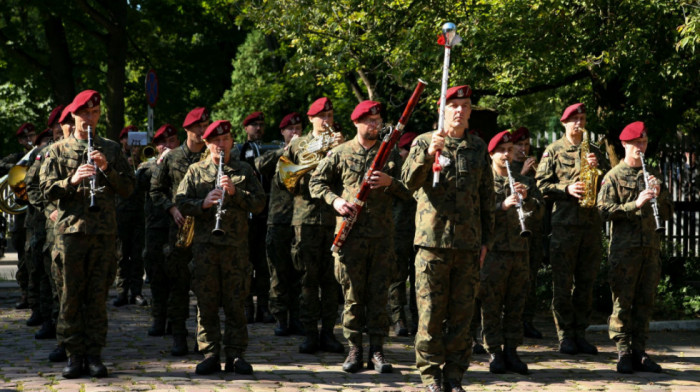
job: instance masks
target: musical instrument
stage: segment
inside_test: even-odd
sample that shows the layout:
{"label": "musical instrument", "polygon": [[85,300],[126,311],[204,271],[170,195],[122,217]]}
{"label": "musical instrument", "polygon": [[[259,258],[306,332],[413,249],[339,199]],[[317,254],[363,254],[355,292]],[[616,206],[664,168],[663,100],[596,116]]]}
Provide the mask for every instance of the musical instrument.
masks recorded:
{"label": "musical instrument", "polygon": [[[178,232],[176,236],[175,246],[179,248],[187,248],[191,245],[194,235],[195,217],[188,215],[185,217],[185,221],[182,226],[179,227]],[[206,160],[209,156],[209,150],[207,149],[201,156],[199,162]],[[166,151],[164,155],[168,152]]]}
{"label": "musical instrument", "polygon": [[518,195],[518,203],[516,206],[516,208],[521,229],[520,236],[524,238],[530,237],[531,233],[527,228],[525,224],[525,218],[531,214],[531,212],[524,212],[523,199],[522,195],[515,190],[515,181],[512,175],[509,162],[507,159],[505,162],[511,194],[515,194]]}
{"label": "musical instrument", "polygon": [[596,167],[591,166],[588,162],[587,157],[590,152],[590,133],[585,129],[583,129],[584,136],[580,148],[580,168],[579,181],[584,182],[584,193],[579,201],[579,205],[584,208],[591,208],[595,207],[596,203],[598,188],[598,180],[601,175],[603,175],[602,171]]}
{"label": "musical instrument", "polygon": [[[659,213],[658,206],[658,202],[656,197],[655,197],[650,201],[656,225],[655,232],[659,233],[663,233],[666,231]],[[652,189],[655,184],[651,184],[649,180],[649,174],[646,169],[644,158],[644,154],[640,151],[639,153],[642,166],[644,180],[646,189]]]}
{"label": "musical instrument", "polygon": [[342,247],[359,215],[369,195],[371,188],[368,181],[374,171],[381,170],[384,166],[394,146],[398,142],[406,123],[419,99],[422,92],[427,83],[419,79],[418,84],[409,100],[405,109],[396,126],[392,128],[385,136],[371,165],[364,177],[360,188],[353,202],[356,208],[356,212],[350,216],[344,217],[343,221],[334,240],[331,251],[336,252]]}
{"label": "musical instrument", "polygon": [[87,130],[88,143],[87,150],[87,164],[92,165],[96,173],[89,177],[90,191],[89,189],[90,202],[88,210],[92,212],[96,212],[100,210],[100,207],[96,203],[96,194],[103,189],[97,187],[97,173],[99,169],[96,163],[92,160],[91,154],[94,150],[93,141],[94,139],[92,135],[92,127],[88,125]]}
{"label": "musical instrument", "polygon": [[297,156],[298,164],[293,162],[285,156],[281,157],[278,164],[279,176],[280,180],[291,193],[297,186],[299,180],[308,172],[315,168],[328,151],[340,144],[334,136],[338,133],[328,124],[324,123],[322,132],[318,135],[310,139],[306,139],[299,142]]}
{"label": "musical instrument", "polygon": [[[438,43],[444,45],[445,50],[444,54],[443,71],[441,90],[438,128],[438,132],[444,132],[444,123],[446,98],[446,94],[448,85],[451,47],[461,43],[461,37],[456,34],[456,24],[449,22],[443,25],[442,30],[442,34],[439,36]],[[439,182],[440,174],[442,167],[440,159],[441,152],[438,150],[435,154],[435,160],[432,167],[433,173],[433,187],[436,187]]]}
{"label": "musical instrument", "polygon": [[221,227],[221,221],[223,214],[227,211],[223,209],[223,205],[225,193],[221,184],[221,180],[223,176],[223,171],[224,151],[222,150],[219,155],[219,160],[217,177],[216,182],[216,189],[222,190],[222,195],[217,204],[217,210],[215,216],[216,218],[215,227],[212,231],[212,235],[219,237],[224,235],[225,231]]}
{"label": "musical instrument", "polygon": [[147,145],[142,147],[140,153],[140,158],[141,162],[145,162],[155,158],[159,155],[158,154],[157,150],[153,144],[149,144]]}
{"label": "musical instrument", "polygon": [[[0,179],[0,210],[9,214],[14,215],[20,214],[26,211],[28,203],[28,198],[25,180],[28,168],[31,164],[32,157],[40,146],[35,146],[30,150],[9,170],[9,172]],[[12,193],[9,192],[11,189]]]}

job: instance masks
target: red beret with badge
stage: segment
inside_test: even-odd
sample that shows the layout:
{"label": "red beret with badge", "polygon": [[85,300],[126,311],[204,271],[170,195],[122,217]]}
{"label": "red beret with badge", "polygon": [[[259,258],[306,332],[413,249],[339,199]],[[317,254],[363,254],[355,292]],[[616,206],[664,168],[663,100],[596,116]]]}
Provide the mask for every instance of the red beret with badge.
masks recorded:
{"label": "red beret with badge", "polygon": [[170,137],[177,134],[177,129],[176,131],[175,127],[170,124],[166,123],[159,128],[154,135],[153,140],[154,144],[160,141]]}
{"label": "red beret with badge", "polygon": [[61,115],[61,114],[65,107],[64,105],[59,105],[51,111],[50,115],[49,115],[47,123],[47,127],[51,128],[53,125],[57,123]]}
{"label": "red beret with badge", "polygon": [[59,119],[58,120],[59,124],[63,124],[72,121],[72,116],[69,115],[72,113],[72,104],[68,104],[62,111]]}
{"label": "red beret with badge", "polygon": [[120,132],[118,139],[121,139],[125,137],[128,137],[128,133],[131,132],[137,132],[138,130],[139,129],[135,126],[131,125],[128,126],[123,128]]}
{"label": "red beret with badge", "polygon": [[584,114],[586,113],[584,104],[582,103],[576,103],[566,108],[563,113],[561,118],[560,119],[561,122],[564,122],[568,120],[572,115],[577,114]]}
{"label": "red beret with badge", "polygon": [[322,97],[313,102],[309,108],[307,112],[307,116],[315,116],[322,112],[326,111],[333,110],[333,105],[329,98],[325,97]]}
{"label": "red beret with badge", "polygon": [[34,143],[35,145],[39,145],[41,143],[42,139],[47,138],[52,139],[53,135],[50,128],[47,128],[44,130],[35,137]]}
{"label": "red beret with badge", "polygon": [[253,122],[258,121],[264,121],[264,115],[263,113],[259,111],[255,111],[247,116],[243,121],[243,126],[247,126]]}
{"label": "red beret with badge", "polygon": [[646,137],[647,135],[647,130],[644,122],[637,121],[627,125],[622,131],[619,137],[620,141],[628,141],[639,138]]}
{"label": "red beret with badge", "polygon": [[183,128],[187,128],[197,123],[197,122],[206,121],[209,119],[209,113],[205,107],[197,107],[189,112],[186,117],[182,125]]}
{"label": "red beret with badge", "polygon": [[488,145],[488,151],[490,154],[494,150],[501,144],[512,142],[512,136],[509,130],[505,130],[496,134],[490,141]]}
{"label": "red beret with badge", "polygon": [[[456,86],[449,88],[446,92],[446,101],[453,99],[460,99],[467,98],[471,97],[472,93],[470,86],[466,85]],[[438,99],[437,103],[438,109],[440,105],[440,99]]]}
{"label": "red beret with badge", "polygon": [[403,149],[409,150],[411,146],[413,141],[418,135],[417,133],[413,132],[406,132],[401,135],[401,136],[398,143],[398,148]]}
{"label": "red beret with badge", "polygon": [[92,90],[85,90],[76,95],[76,96],[71,104],[72,108],[72,112],[74,113],[84,108],[92,108],[100,105],[101,98],[100,94],[96,91]]}
{"label": "red beret with badge", "polygon": [[524,127],[519,127],[519,128],[512,132],[511,137],[512,135],[512,142],[515,143],[519,141],[529,139],[530,137],[530,133],[528,128]]}
{"label": "red beret with badge", "polygon": [[206,130],[202,136],[203,139],[207,139],[218,136],[230,133],[231,131],[231,125],[229,121],[225,120],[217,120],[209,125]]}
{"label": "red beret with badge", "polygon": [[351,115],[351,121],[357,121],[366,115],[375,115],[380,113],[381,109],[381,103],[374,101],[366,100],[361,102],[356,106]]}
{"label": "red beret with badge", "polygon": [[292,112],[292,113],[287,114],[281,121],[278,128],[283,129],[291,125],[294,125],[302,123],[302,118],[300,114],[296,112]]}
{"label": "red beret with badge", "polygon": [[17,138],[18,137],[22,136],[27,133],[32,132],[36,129],[32,123],[23,123],[18,129],[16,133]]}

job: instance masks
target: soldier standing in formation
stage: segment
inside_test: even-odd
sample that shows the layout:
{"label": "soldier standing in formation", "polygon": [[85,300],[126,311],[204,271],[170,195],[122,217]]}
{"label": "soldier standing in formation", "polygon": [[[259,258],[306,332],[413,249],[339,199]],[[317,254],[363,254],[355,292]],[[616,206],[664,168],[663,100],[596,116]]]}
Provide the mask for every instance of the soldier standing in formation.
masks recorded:
{"label": "soldier standing in formation", "polygon": [[[343,371],[354,373],[362,368],[363,344],[363,328],[367,327],[370,340],[367,367],[382,373],[392,372],[392,366],[384,359],[383,344],[390,323],[386,309],[389,285],[395,273],[395,266],[391,234],[393,221],[391,216],[394,197],[407,199],[411,196],[399,179],[401,162],[398,152],[393,151],[384,168],[373,171],[367,180],[372,189],[354,226],[343,246],[335,255],[335,277],[343,289],[345,301],[342,321],[344,335],[349,344],[349,353],[343,365]],[[361,187],[365,174],[369,169],[379,149],[379,133],[382,127],[381,103],[373,101],[363,101],[357,105],[350,117],[358,131],[354,139],[334,148],[315,170],[309,185],[312,196],[323,200],[334,208],[338,215],[336,227],[336,235],[342,223],[342,217],[351,217],[357,213],[356,206],[351,202]]]}
{"label": "soldier standing in formation", "polygon": [[585,183],[579,178],[581,167],[581,159],[586,159],[591,167],[605,169],[609,167],[607,161],[596,145],[590,144],[590,153],[585,157],[581,157],[581,145],[586,123],[585,107],[580,102],[566,108],[560,120],[565,129],[565,135],[547,147],[538,166],[536,178],[544,198],[550,199],[554,204],[551,219],[552,233],[549,258],[552,266],[553,292],[552,307],[560,345],[559,352],[573,355],[578,353],[597,354],[597,348],[586,340],[585,331],[589,324],[589,319],[592,309],[592,293],[602,256],[602,222],[596,208],[583,208],[579,203],[585,192]]}
{"label": "soldier standing in formation", "polygon": [[[197,365],[195,373],[204,375],[220,371],[220,353],[222,342],[226,357],[225,371],[241,374],[252,374],[252,367],[243,357],[248,341],[244,304],[250,288],[251,265],[248,258],[247,230],[248,226],[248,214],[261,212],[265,205],[265,194],[251,167],[245,162],[231,159],[230,153],[233,143],[229,121],[219,120],[210,124],[202,136],[206,143],[210,156],[190,167],[179,185],[176,199],[178,207],[185,215],[193,216],[196,220],[193,242],[192,277],[192,288],[197,298],[198,312],[198,335],[199,352],[204,355],[204,360]],[[222,340],[219,313],[220,306],[225,310],[225,328]],[[218,235],[212,231],[217,226],[224,232]],[[220,161],[222,152],[224,161]]]}
{"label": "soldier standing in formation", "polygon": [[619,137],[625,150],[625,159],[605,175],[598,199],[597,205],[604,218],[611,221],[609,256],[609,280],[613,302],[613,310],[609,320],[609,336],[615,342],[619,357],[616,370],[621,373],[646,372],[661,372],[661,367],[645,353],[649,324],[661,272],[660,255],[660,235],[655,231],[656,225],[652,203],[657,203],[660,223],[670,217],[673,209],[668,193],[654,174],[645,180],[641,155],[646,152],[648,140],[646,127],[643,122],[638,121],[625,126]]}
{"label": "soldier standing in formation", "polygon": [[[173,347],[170,353],[175,356],[182,356],[188,354],[186,321],[189,316],[189,306],[190,274],[188,265],[192,259],[192,252],[190,248],[176,246],[180,226],[184,224],[186,219],[175,203],[175,197],[180,182],[186,173],[189,166],[199,161],[205,148],[205,144],[201,137],[210,122],[208,110],[203,107],[198,107],[189,112],[182,125],[187,134],[186,142],[168,153],[156,169],[151,180],[151,186],[150,195],[154,205],[168,212],[172,218],[170,227],[168,244],[164,250],[165,258],[164,264],[168,287],[168,301],[167,316],[172,328],[173,338]],[[157,331],[162,324],[162,319],[154,320],[152,328]]]}
{"label": "soldier standing in formation", "polygon": [[[479,284],[479,269],[493,240],[494,220],[493,210],[494,200],[493,177],[485,144],[481,139],[466,132],[471,111],[471,88],[465,85],[449,88],[446,93],[445,116],[445,129],[421,135],[414,140],[410,153],[403,167],[402,178],[409,191],[413,191],[417,202],[415,244],[418,248],[416,256],[416,291],[419,315],[419,325],[415,343],[416,361],[423,382],[431,392],[440,391],[443,381],[446,391],[462,392],[461,380],[469,364],[472,343],[469,329],[474,309],[474,300]],[[433,188],[431,167],[437,150],[443,154],[443,167],[440,182]]]}
{"label": "soldier standing in formation", "polygon": [[[62,336],[64,345],[69,357],[69,363],[62,371],[65,378],[77,378],[87,370],[92,377],[107,377],[107,370],[101,360],[101,351],[106,342],[107,324],[106,300],[109,287],[114,279],[116,271],[116,215],[114,199],[116,193],[125,198],[133,191],[133,174],[117,143],[92,134],[94,149],[89,156],[95,164],[80,163],[85,161],[88,148],[87,142],[89,126],[94,133],[100,116],[100,95],[96,91],[86,90],[77,95],[71,104],[72,115],[75,121],[74,136],[53,145],[46,160],[46,175],[42,178],[41,187],[48,201],[58,200],[57,244],[64,266],[60,314],[57,333]],[[91,190],[88,184],[91,176],[96,176],[97,186],[101,188],[94,196],[95,205],[99,207],[98,212],[88,210]]]}

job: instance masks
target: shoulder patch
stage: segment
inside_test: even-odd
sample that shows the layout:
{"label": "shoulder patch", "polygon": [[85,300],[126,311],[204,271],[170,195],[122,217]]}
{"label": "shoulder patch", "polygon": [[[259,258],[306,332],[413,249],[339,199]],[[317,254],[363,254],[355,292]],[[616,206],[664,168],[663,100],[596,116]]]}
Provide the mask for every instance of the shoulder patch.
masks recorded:
{"label": "shoulder patch", "polygon": [[549,156],[549,152],[544,152],[544,155],[543,153],[542,158],[550,157]]}
{"label": "shoulder patch", "polygon": [[606,180],[606,179],[604,178],[601,183],[601,188],[604,184],[605,186]]}

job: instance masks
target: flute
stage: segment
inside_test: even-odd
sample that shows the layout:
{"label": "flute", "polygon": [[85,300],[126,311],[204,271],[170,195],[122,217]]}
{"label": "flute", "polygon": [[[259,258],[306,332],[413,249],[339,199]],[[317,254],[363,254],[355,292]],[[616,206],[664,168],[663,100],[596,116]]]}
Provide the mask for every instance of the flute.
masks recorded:
{"label": "flute", "polygon": [[221,150],[219,155],[218,174],[217,172],[216,188],[222,190],[222,196],[218,201],[217,210],[215,216],[216,218],[215,227],[212,231],[212,235],[219,237],[224,235],[225,231],[221,227],[221,221],[222,217],[225,212],[223,205],[225,194],[221,185],[221,181],[223,174],[223,170],[224,152],[225,151]]}
{"label": "flute", "polygon": [[[655,230],[657,233],[661,233],[665,232],[665,228],[661,219],[658,208],[658,202],[656,197],[650,200],[656,226]],[[649,177],[644,160],[644,154],[640,150],[639,154],[642,166],[643,173],[646,189],[653,189],[650,185]]]}

